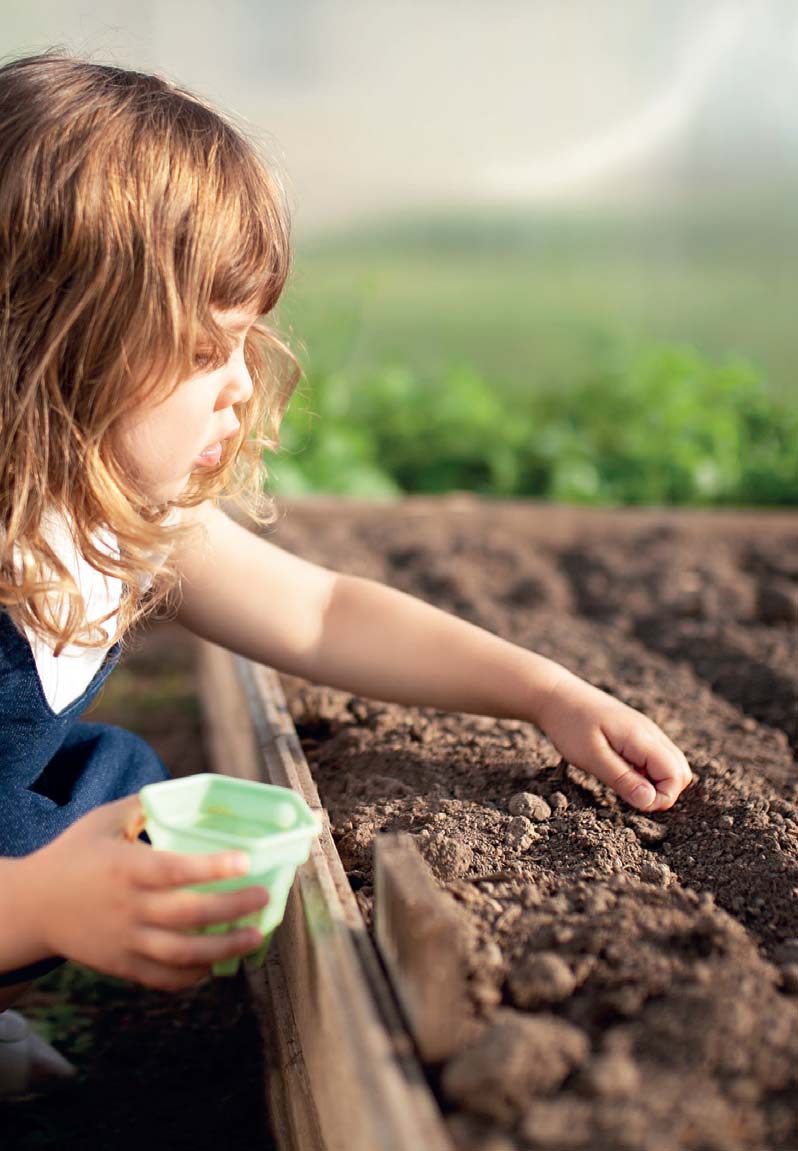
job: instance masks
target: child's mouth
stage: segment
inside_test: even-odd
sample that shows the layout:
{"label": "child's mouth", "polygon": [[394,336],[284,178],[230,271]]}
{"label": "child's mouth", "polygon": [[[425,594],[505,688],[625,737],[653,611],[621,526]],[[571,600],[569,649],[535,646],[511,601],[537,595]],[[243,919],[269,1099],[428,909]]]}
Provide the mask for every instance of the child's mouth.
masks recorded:
{"label": "child's mouth", "polygon": [[220,441],[206,448],[197,458],[196,463],[202,466],[210,467],[215,466],[220,462],[222,451],[222,445]]}

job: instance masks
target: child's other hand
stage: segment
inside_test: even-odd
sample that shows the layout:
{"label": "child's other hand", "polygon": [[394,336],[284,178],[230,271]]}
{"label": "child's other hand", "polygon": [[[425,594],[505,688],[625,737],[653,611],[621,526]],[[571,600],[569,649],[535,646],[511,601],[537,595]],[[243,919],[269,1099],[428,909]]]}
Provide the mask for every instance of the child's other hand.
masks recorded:
{"label": "child's other hand", "polygon": [[190,934],[190,929],[230,921],[262,908],[268,901],[267,891],[259,886],[230,892],[208,893],[179,890],[184,885],[207,882],[245,874],[248,865],[237,866],[234,852],[194,855],[157,851],[135,838],[144,823],[139,799],[133,796],[102,806],[82,817],[52,842],[27,857],[30,902],[43,952],[62,956],[111,975],[163,990],[179,990],[203,980],[214,962],[253,951],[263,939],[252,926],[225,934]]}
{"label": "child's other hand", "polygon": [[538,723],[564,758],[573,765],[592,774],[614,789],[624,800],[640,810],[654,812],[670,808],[693,778],[685,756],[657,725],[637,711],[568,672],[564,672],[547,696],[538,714]]}

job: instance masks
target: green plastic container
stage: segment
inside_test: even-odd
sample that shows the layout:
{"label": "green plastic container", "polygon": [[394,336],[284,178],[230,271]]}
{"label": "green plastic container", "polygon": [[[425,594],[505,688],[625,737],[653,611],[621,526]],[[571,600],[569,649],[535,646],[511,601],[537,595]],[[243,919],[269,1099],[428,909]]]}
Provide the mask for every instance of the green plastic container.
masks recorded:
{"label": "green plastic container", "polygon": [[[196,930],[201,933],[223,933],[240,926],[255,926],[263,935],[263,943],[245,958],[258,967],[265,957],[274,930],[283,919],[287,898],[298,866],[308,859],[312,841],[321,831],[321,823],[301,797],[291,789],[207,773],[145,785],[138,793],[146,816],[145,829],[155,849],[186,853],[213,853],[226,850],[241,850],[250,857],[250,870],[246,875],[190,886],[191,891],[227,891],[256,885],[266,887],[271,899],[265,907],[230,923],[213,924]],[[214,963],[212,970],[217,975],[233,975],[238,969],[240,956]]]}

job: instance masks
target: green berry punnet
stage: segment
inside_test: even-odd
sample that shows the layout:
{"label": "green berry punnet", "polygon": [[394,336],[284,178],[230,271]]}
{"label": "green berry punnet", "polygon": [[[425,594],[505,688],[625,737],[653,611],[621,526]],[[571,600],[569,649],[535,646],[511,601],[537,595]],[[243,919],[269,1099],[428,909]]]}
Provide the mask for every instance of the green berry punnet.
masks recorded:
{"label": "green berry punnet", "polygon": [[[231,923],[212,924],[197,931],[211,933],[224,933],[240,927],[254,926],[263,936],[263,941],[247,958],[252,965],[259,966],[265,957],[274,930],[282,920],[288,895],[298,866],[307,860],[313,839],[321,832],[321,824],[302,797],[290,789],[208,772],[147,785],[138,792],[146,817],[145,828],[154,849],[185,853],[244,852],[251,863],[247,874],[190,886],[197,891],[226,891],[257,885],[266,887],[270,897],[268,905]],[[214,975],[232,975],[238,970],[239,956],[213,964]]]}

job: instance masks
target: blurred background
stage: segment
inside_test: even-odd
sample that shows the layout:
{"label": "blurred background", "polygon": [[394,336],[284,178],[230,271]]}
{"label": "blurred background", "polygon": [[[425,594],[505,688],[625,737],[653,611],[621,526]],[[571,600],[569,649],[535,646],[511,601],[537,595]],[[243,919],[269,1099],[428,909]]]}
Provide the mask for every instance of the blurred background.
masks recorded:
{"label": "blurred background", "polygon": [[296,256],[292,282],[275,318],[306,372],[283,425],[283,450],[270,464],[277,493],[328,491],[364,496],[458,490],[599,504],[784,505],[798,503],[798,405],[796,401],[798,209],[798,6],[790,0],[495,0],[490,4],[461,0],[228,0],[111,0],[0,0],[3,59],[58,46],[95,60],[160,72],[213,100],[253,137],[284,179],[293,213]]}

